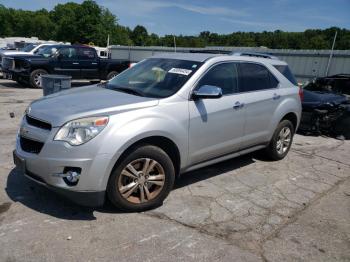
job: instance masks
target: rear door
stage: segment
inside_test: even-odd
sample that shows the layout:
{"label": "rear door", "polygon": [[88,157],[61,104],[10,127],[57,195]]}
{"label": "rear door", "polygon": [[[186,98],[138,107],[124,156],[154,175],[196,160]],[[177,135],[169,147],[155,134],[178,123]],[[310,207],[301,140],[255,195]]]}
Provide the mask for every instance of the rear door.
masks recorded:
{"label": "rear door", "polygon": [[239,91],[245,95],[244,100],[245,106],[246,120],[244,134],[244,140],[241,147],[245,148],[267,142],[270,138],[270,127],[273,116],[281,100],[281,94],[279,88],[279,83],[277,79],[264,65],[251,62],[241,62],[239,65]]}
{"label": "rear door", "polygon": [[74,47],[64,47],[59,49],[58,54],[57,61],[56,65],[54,69],[55,73],[59,74],[72,76],[72,78],[80,79],[80,66],[78,54],[78,48]]}
{"label": "rear door", "polygon": [[194,164],[233,152],[239,150],[243,135],[245,119],[244,107],[241,107],[242,95],[237,92],[238,86],[237,67],[236,63],[230,62],[225,63],[221,63],[212,67],[199,81],[196,88],[206,85],[213,85],[221,88],[223,92],[223,96],[218,99],[202,99],[189,101],[190,124],[189,131],[189,160],[190,164]]}
{"label": "rear door", "polygon": [[95,50],[91,48],[79,48],[79,56],[81,68],[81,78],[88,79],[98,79],[100,78],[99,73],[99,59],[96,54]]}

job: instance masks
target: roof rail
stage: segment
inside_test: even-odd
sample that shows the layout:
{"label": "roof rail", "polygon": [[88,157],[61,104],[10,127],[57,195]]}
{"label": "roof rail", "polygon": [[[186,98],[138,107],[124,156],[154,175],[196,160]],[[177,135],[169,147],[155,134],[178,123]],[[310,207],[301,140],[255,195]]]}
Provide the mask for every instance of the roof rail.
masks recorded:
{"label": "roof rail", "polygon": [[241,56],[246,56],[255,57],[264,58],[268,59],[279,60],[279,58],[275,56],[268,54],[264,53],[252,52],[231,52],[230,55]]}
{"label": "roof rail", "polygon": [[202,49],[204,50],[189,50],[189,53],[200,53],[215,54],[231,54],[231,52],[230,51],[220,50],[206,50]]}

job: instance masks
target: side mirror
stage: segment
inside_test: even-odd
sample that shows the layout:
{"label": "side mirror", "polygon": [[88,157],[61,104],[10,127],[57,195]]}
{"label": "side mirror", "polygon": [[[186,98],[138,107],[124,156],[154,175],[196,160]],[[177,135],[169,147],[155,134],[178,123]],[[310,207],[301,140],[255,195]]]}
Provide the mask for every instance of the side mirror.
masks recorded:
{"label": "side mirror", "polygon": [[220,87],[208,85],[203,85],[198,89],[194,91],[193,92],[192,97],[194,100],[199,99],[216,99],[222,97],[222,90]]}

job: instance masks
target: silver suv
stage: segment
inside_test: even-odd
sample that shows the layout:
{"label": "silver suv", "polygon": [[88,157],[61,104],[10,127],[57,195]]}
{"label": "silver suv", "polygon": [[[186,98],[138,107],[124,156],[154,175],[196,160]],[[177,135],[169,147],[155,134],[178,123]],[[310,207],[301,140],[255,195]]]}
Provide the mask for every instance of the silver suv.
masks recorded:
{"label": "silver suv", "polygon": [[179,174],[257,150],[264,149],[269,157],[274,160],[283,159],[288,152],[301,115],[301,93],[286,63],[279,60],[231,55],[195,54],[163,54],[145,60],[115,77],[107,83],[73,89],[48,96],[35,101],[27,109],[18,134],[14,159],[17,166],[27,177],[56,191],[63,194],[79,204],[93,206],[103,205],[106,195],[114,205],[125,210],[140,211],[161,205],[173,186],[175,179]]}

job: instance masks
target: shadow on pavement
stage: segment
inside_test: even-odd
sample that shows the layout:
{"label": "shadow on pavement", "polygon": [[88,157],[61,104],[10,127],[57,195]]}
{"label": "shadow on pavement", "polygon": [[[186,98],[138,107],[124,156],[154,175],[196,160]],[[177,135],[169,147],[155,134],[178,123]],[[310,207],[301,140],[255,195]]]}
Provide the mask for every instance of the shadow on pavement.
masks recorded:
{"label": "shadow on pavement", "polygon": [[[8,176],[6,190],[9,197],[12,201],[21,203],[25,206],[38,212],[46,214],[60,219],[73,220],[95,220],[94,211],[105,213],[122,213],[124,212],[117,209],[107,200],[103,207],[93,208],[84,207],[77,205],[57,194],[27,178],[14,168],[11,171]],[[229,160],[194,171],[183,174],[175,183],[174,190],[199,182],[242,167],[251,164],[255,162],[253,155],[248,155]]]}
{"label": "shadow on pavement", "polygon": [[179,180],[178,178],[175,183],[174,190],[205,180],[225,173],[233,171],[240,168],[251,164],[255,162],[254,158],[257,156],[254,154],[250,154],[235,158],[222,162],[212,165],[196,170],[182,174]]}

